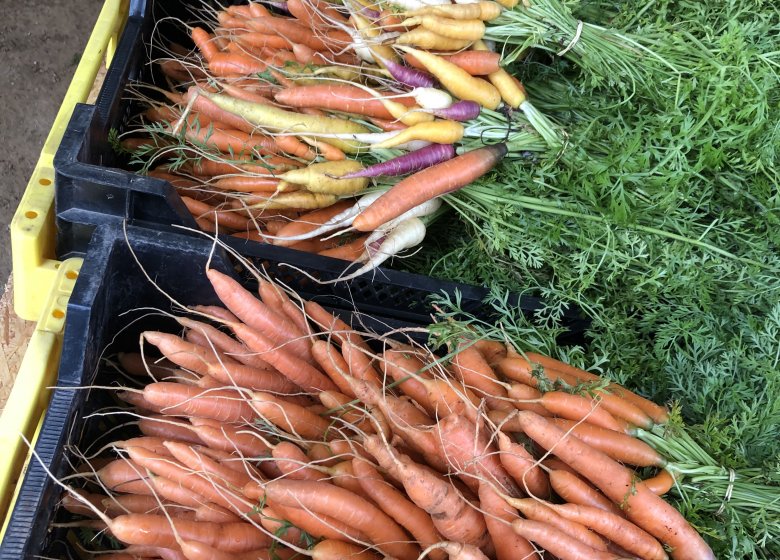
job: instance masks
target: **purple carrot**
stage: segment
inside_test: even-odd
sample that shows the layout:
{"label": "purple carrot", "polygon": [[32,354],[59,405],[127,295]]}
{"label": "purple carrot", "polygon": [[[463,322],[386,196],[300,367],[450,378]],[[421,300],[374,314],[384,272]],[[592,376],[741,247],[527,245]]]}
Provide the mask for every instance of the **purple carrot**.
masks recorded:
{"label": "purple carrot", "polygon": [[464,101],[459,101],[444,109],[437,109],[432,111],[435,116],[440,118],[463,122],[478,118],[481,109],[479,104],[473,101],[462,100]]}
{"label": "purple carrot", "polygon": [[350,173],[339,178],[347,179],[365,177],[390,176],[397,176],[416,172],[453,158],[456,154],[454,144],[432,144],[425,147],[389,160],[372,165],[364,169]]}
{"label": "purple carrot", "polygon": [[414,68],[409,67],[384,58],[380,61],[385,67],[394,79],[403,84],[412,87],[435,87],[437,83],[435,78],[427,72]]}
{"label": "purple carrot", "polygon": [[266,5],[273,8],[279,12],[285,15],[291,15],[291,13],[287,7],[286,1],[262,0],[260,2]]}
{"label": "purple carrot", "polygon": [[368,18],[373,20],[377,20],[381,18],[381,12],[364,6],[360,10],[360,14]]}

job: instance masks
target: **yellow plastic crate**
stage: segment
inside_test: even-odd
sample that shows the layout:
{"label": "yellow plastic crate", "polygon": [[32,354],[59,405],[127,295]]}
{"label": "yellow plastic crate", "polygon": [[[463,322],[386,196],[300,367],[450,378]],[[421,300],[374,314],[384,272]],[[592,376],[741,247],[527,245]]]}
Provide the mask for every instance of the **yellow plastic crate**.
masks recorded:
{"label": "yellow plastic crate", "polygon": [[54,180],[53,159],[76,104],[86,102],[104,60],[109,66],[128,13],[129,0],[105,0],[94,28],[13,219],[11,223],[11,233],[14,285],[14,309],[22,319],[38,321],[0,420],[0,500],[1,541],[5,532],[8,512],[12,509],[16,498],[15,489],[23,468],[30,456],[22,436],[33,442],[49,399],[48,388],[56,382],[67,304],[83,260],[75,258],[60,262],[55,259]]}

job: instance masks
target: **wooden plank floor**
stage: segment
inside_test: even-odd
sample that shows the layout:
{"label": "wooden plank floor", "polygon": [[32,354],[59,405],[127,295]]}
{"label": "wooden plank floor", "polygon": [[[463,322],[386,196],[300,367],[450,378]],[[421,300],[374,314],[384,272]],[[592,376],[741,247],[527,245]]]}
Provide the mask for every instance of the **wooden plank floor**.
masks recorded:
{"label": "wooden plank floor", "polygon": [[15,379],[30,338],[36,326],[35,322],[22,320],[15,313],[13,309],[13,279],[11,274],[6,284],[0,302],[0,412],[3,410]]}

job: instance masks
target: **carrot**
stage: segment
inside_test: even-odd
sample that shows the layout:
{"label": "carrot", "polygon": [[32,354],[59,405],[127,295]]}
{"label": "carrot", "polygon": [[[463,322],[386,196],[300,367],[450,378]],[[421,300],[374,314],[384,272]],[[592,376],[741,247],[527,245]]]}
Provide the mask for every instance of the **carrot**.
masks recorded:
{"label": "carrot", "polygon": [[397,37],[395,42],[399,49],[407,45],[412,45],[421,49],[436,51],[456,51],[468,47],[473,41],[442,36],[435,32],[421,27],[417,27]]}
{"label": "carrot", "polygon": [[506,499],[508,504],[517,509],[527,518],[534,521],[545,523],[563,532],[589,547],[595,550],[602,551],[607,551],[607,545],[604,539],[592,532],[585,526],[579,523],[565,518],[561,516],[553,510],[544,502],[532,498],[518,499]]}
{"label": "carrot", "polygon": [[469,478],[487,482],[492,485],[497,486],[502,492],[511,496],[520,496],[522,493],[516,482],[504,468],[499,458],[498,448],[490,439],[483,428],[461,416],[453,414],[439,421],[435,428],[435,434],[443,455],[451,467],[463,478]]}
{"label": "carrot", "polygon": [[242,192],[275,192],[284,188],[280,188],[280,180],[276,178],[266,177],[243,176],[239,175],[238,176],[224,177],[210,184],[212,186],[221,189]]}
{"label": "carrot", "polygon": [[514,442],[504,433],[498,431],[497,436],[498,446],[500,450],[499,459],[505,470],[513,477],[516,482],[529,496],[546,499],[550,494],[550,484],[546,473],[537,465],[534,458],[523,445]]}
{"label": "carrot", "polygon": [[252,404],[261,417],[289,433],[306,439],[321,440],[329,435],[333,438],[333,432],[329,434],[330,422],[314,413],[308,408],[290,402],[280,397],[276,397],[268,393],[256,392],[252,396]]}
{"label": "carrot", "polygon": [[429,556],[431,551],[440,550],[445,552],[450,560],[489,560],[489,557],[484,554],[480,549],[474,546],[458,542],[451,542],[443,541],[428,547],[427,551]]}
{"label": "carrot", "polygon": [[575,438],[563,438],[564,432],[544,418],[529,412],[520,412],[519,416],[525,433],[540,445],[568,463],[603,492],[614,503],[622,504],[626,516],[637,525],[671,548],[673,560],[714,560],[714,554],[708,545],[676,509],[654,494],[641,483],[634,480],[630,471],[607,456]]}
{"label": "carrot", "polygon": [[649,560],[664,560],[668,558],[662,546],[651,536],[644,531],[622,517],[609,513],[597,508],[572,504],[557,505],[549,504],[550,508],[563,517],[582,524],[605,537],[631,554]]}
{"label": "carrot", "polygon": [[266,63],[250,55],[236,52],[221,52],[214,55],[207,65],[211,73],[219,77],[242,76],[261,72],[265,71],[267,67]]}
{"label": "carrot", "polygon": [[464,346],[453,357],[450,368],[458,379],[459,379],[478,396],[485,399],[489,408],[511,412],[516,408],[507,399],[507,391],[499,382],[493,370],[479,350],[474,346]]}
{"label": "carrot", "polygon": [[132,352],[130,353],[119,353],[117,357],[120,367],[127,373],[134,376],[144,377],[148,376],[147,367],[153,376],[169,375],[177,366],[172,362],[164,358],[152,361],[148,357],[145,361],[139,352]]}
{"label": "carrot", "polygon": [[383,352],[381,364],[381,372],[395,381],[397,388],[410,397],[428,412],[433,417],[437,411],[430,401],[427,388],[417,377],[430,379],[431,373],[427,368],[427,364],[421,359],[422,355],[418,353],[406,350],[394,350],[390,349]]}
{"label": "carrot", "polygon": [[387,554],[402,557],[416,557],[419,551],[416,546],[408,543],[408,538],[402,528],[385,513],[364,499],[345,489],[322,482],[283,480],[273,480],[266,485],[266,495],[270,501],[290,507],[303,507],[315,513],[328,515],[362,532],[381,550]]}
{"label": "carrot", "polygon": [[261,439],[247,432],[242,433],[235,427],[228,425],[211,425],[203,423],[203,419],[192,418],[193,430],[204,443],[212,448],[230,452],[236,451],[247,457],[257,458],[270,455],[270,448],[263,443]]}
{"label": "carrot", "polygon": [[349,366],[335,347],[326,341],[318,340],[312,344],[312,352],[315,359],[322,369],[336,385],[341,392],[350,397],[354,397],[354,392],[349,382],[343,376],[349,373]]}
{"label": "carrot", "polygon": [[317,470],[307,466],[310,460],[304,452],[296,445],[290,442],[279,442],[273,449],[272,454],[276,464],[285,477],[294,480],[309,480],[318,481],[326,479],[327,475]]}
{"label": "carrot", "polygon": [[306,390],[312,392],[337,389],[332,381],[309,363],[283,348],[279,348],[268,338],[240,323],[233,325],[233,330],[242,341],[252,350],[259,353],[262,357],[292,382]]}
{"label": "carrot", "polygon": [[596,398],[589,398],[560,391],[551,391],[543,394],[539,400],[543,407],[554,415],[567,419],[577,421],[583,420],[588,423],[612,430],[625,433],[629,428],[625,422],[617,419],[604,409],[600,407],[600,400]]}
{"label": "carrot", "polygon": [[577,475],[566,470],[558,469],[554,469],[549,472],[549,476],[550,484],[555,492],[566,501],[570,503],[595,507],[622,517],[624,513],[613,503],[597,490]]}
{"label": "carrot", "polygon": [[372,231],[406,211],[426,201],[458,189],[477,179],[492,169],[507,153],[506,144],[497,144],[474,150],[418,172],[400,181],[355,218],[352,226],[359,231]]}
{"label": "carrot", "polygon": [[159,382],[146,385],[143,392],[144,398],[153,404],[159,405],[163,414],[178,416],[198,416],[226,422],[253,422],[257,415],[250,405],[234,390],[202,390],[198,388],[169,382]]}
{"label": "carrot", "polygon": [[[276,101],[286,106],[301,108],[310,107],[357,114],[364,116],[390,120],[394,118],[381,101],[369,92],[355,86],[344,84],[319,84],[298,86],[279,91],[275,96]],[[406,97],[401,97],[397,100],[408,107],[414,104],[414,99]]]}
{"label": "carrot", "polygon": [[191,38],[207,62],[211,61],[219,52],[219,49],[213,41],[213,37],[205,30],[199,27],[194,27],[191,31]]}
{"label": "carrot", "polygon": [[376,436],[369,436],[364,439],[365,448],[374,456],[381,466],[402,483],[410,500],[431,515],[435,527],[444,538],[480,547],[487,545],[489,538],[483,516],[467,502],[465,498],[449,483],[425,468],[408,460],[401,460],[397,452]]}
{"label": "carrot", "polygon": [[652,492],[657,495],[661,496],[667,493],[675,484],[675,478],[668,469],[662,469],[656,476],[643,480],[643,484]]}
{"label": "carrot", "polygon": [[[200,507],[205,502],[204,498],[197,493],[187,488],[183,487],[176,482],[162,476],[154,476],[149,479],[150,484],[154,490],[154,494],[167,501],[184,506],[192,508]],[[146,513],[155,513],[153,512],[143,512]]]}
{"label": "carrot", "polygon": [[306,314],[316,325],[320,326],[322,332],[331,336],[342,344],[347,341],[367,351],[371,350],[361,336],[352,329],[349,325],[339,318],[329,312],[316,302],[307,300],[304,304],[304,310]]}
{"label": "carrot", "polygon": [[563,532],[545,523],[517,518],[512,524],[513,530],[528,540],[534,542],[561,560],[619,560],[619,557],[613,554],[596,550],[584,544]]}
{"label": "carrot", "polygon": [[[249,28],[259,32],[279,35],[292,42],[303,44],[317,51],[329,51],[328,46],[323,39],[330,39],[331,33],[322,32],[317,34],[312,33],[311,29],[303,25],[292,19],[288,19],[277,17],[262,17],[247,20]],[[347,43],[351,42],[348,38]]]}
{"label": "carrot", "polygon": [[552,413],[540,403],[542,397],[542,393],[530,386],[519,383],[513,383],[508,390],[508,396],[513,399],[512,403],[517,410],[529,410],[543,416],[552,416]]}
{"label": "carrot", "polygon": [[452,62],[423,50],[406,47],[399,47],[405,52],[410,53],[425,67],[427,71],[434,75],[448,91],[461,100],[475,101],[484,107],[495,110],[501,102],[500,92],[490,83],[480,78],[473,76]]}
{"label": "carrot", "polygon": [[97,471],[97,477],[101,484],[110,491],[147,495],[151,495],[152,491],[147,482],[148,478],[145,475],[145,471],[142,466],[132,460],[122,459],[117,459],[112,461]]}
{"label": "carrot", "polygon": [[366,243],[368,239],[368,235],[363,235],[357,237],[353,240],[338,246],[317,252],[320,255],[342,260],[353,262],[360,260],[366,254]]}
{"label": "carrot", "polygon": [[[610,384],[607,388],[617,395],[627,400],[641,409],[652,418],[654,422],[661,424],[665,424],[669,418],[668,412],[665,408],[654,403],[637,395],[617,384]],[[597,382],[601,380],[598,376],[589,373],[565,363],[536,353],[529,352],[525,354],[529,360],[559,371],[570,374],[580,380]]]}
{"label": "carrot", "polygon": [[571,431],[571,434],[619,462],[642,467],[651,466],[663,467],[667,461],[656,451],[650,446],[644,442],[631,436],[586,423],[580,423],[560,418],[554,418],[553,421],[557,426],[565,431]]}
{"label": "carrot", "polygon": [[[219,549],[204,543],[196,541],[183,540],[179,545],[186,560],[270,560],[273,558],[276,560],[282,560],[282,556],[275,555],[276,551],[272,552],[270,548],[264,548],[240,553],[230,552],[225,552]],[[290,555],[282,555],[287,559]]]}
{"label": "carrot", "polygon": [[497,560],[513,560],[522,558],[528,560],[541,560],[541,558],[529,541],[517,534],[512,528],[511,522],[518,517],[517,511],[509,506],[491,487],[488,483],[481,481],[479,487],[479,493],[480,507],[483,511],[486,525],[495,547]]}
{"label": "carrot", "polygon": [[112,534],[123,543],[156,546],[166,548],[177,548],[178,546],[173,530],[184,540],[201,542],[228,552],[242,552],[257,549],[271,544],[270,538],[248,523],[226,523],[222,524],[173,519],[171,523],[163,515],[129,514],[114,518],[109,525]]}
{"label": "carrot", "polygon": [[361,546],[339,540],[331,539],[326,539],[316,544],[311,550],[312,560],[340,560],[344,558],[355,560],[381,560],[381,557],[375,553],[367,550],[365,546]]}
{"label": "carrot", "polygon": [[219,484],[230,484],[238,488],[242,488],[251,478],[247,472],[241,472],[228,468],[188,445],[176,442],[166,442],[165,445],[172,455],[183,464],[195,472],[204,474]]}
{"label": "carrot", "polygon": [[[203,335],[213,346],[231,359],[239,362],[247,366],[261,370],[272,370],[273,368],[266,362],[251,352],[243,345],[222,331],[211,325],[184,317],[178,317],[177,320],[182,326],[188,329],[185,339],[190,332],[197,332]],[[232,323],[238,320],[231,314],[232,318],[225,315],[225,319]]]}
{"label": "carrot", "polygon": [[199,521],[203,521],[217,523],[223,523],[238,522],[242,520],[239,516],[220,506],[213,504],[206,504],[196,508],[194,520]]}
{"label": "carrot", "polygon": [[418,25],[443,37],[454,39],[473,41],[479,40],[484,36],[485,30],[485,24],[479,19],[454,19],[440,15],[430,14],[414,15],[404,21],[404,26]]}
{"label": "carrot", "polygon": [[319,227],[325,222],[352,206],[352,202],[344,200],[324,209],[319,209],[305,214],[301,216],[296,220],[289,222],[274,234],[277,238],[272,241],[273,245],[288,246],[296,241],[286,241],[283,237],[293,237],[307,233]]}
{"label": "carrot", "polygon": [[228,323],[238,321],[237,317],[225,308],[217,306],[211,306],[195,305],[190,308],[194,311],[205,314]]}
{"label": "carrot", "polygon": [[[311,354],[308,342],[303,339],[304,333],[290,320],[269,308],[231,277],[219,272],[214,269],[208,269],[206,274],[219,298],[240,320],[245,322],[247,327],[259,331],[258,334],[271,342],[272,348],[278,346],[295,353],[308,362],[311,358]],[[264,354],[260,354],[263,360],[271,363]]]}
{"label": "carrot", "polygon": [[283,49],[289,46],[288,40],[283,37],[269,33],[259,32],[247,32],[236,35],[235,39],[237,43],[245,46],[258,48],[269,47],[276,49]]}
{"label": "carrot", "polygon": [[[383,478],[379,472],[365,460],[360,458],[356,458],[352,460],[353,471],[358,477],[359,484],[372,500],[387,514],[395,520],[413,536],[423,548],[442,540],[434,526],[430,516],[424,511],[410,501]],[[435,550],[430,556],[436,560],[444,560],[445,554]]]}
{"label": "carrot", "polygon": [[288,0],[286,6],[290,13],[303,24],[313,29],[322,28],[328,29],[334,21],[339,23],[346,24],[347,20],[342,13],[338,11],[334,5],[324,0]]}

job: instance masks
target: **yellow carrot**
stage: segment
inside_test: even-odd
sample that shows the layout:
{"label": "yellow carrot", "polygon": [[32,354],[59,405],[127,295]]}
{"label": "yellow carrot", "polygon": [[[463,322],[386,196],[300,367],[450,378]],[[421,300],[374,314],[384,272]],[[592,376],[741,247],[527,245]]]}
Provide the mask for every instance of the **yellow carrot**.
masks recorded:
{"label": "yellow carrot", "polygon": [[457,142],[463,137],[464,131],[463,125],[459,122],[447,120],[439,120],[432,122],[418,124],[407,128],[391,138],[382,142],[373,145],[371,149],[376,149],[391,148],[408,142],[417,140],[426,141],[439,144],[451,144]]}
{"label": "yellow carrot", "polygon": [[454,4],[428,5],[405,14],[411,16],[434,15],[459,20],[479,19],[485,21],[489,21],[496,18],[501,14],[502,6],[496,2],[491,0],[483,0],[479,2],[464,4]]}
{"label": "yellow carrot", "polygon": [[418,27],[399,36],[396,40],[396,45],[411,45],[425,49],[444,51],[456,51],[468,47],[473,41],[442,36],[428,29]]}
{"label": "yellow carrot", "polygon": [[401,49],[411,54],[432,74],[454,95],[460,99],[474,101],[489,109],[496,109],[501,102],[501,94],[496,87],[480,78],[471,76],[468,72],[443,58],[422,50],[402,46]]}
{"label": "yellow carrot", "polygon": [[359,161],[347,159],[343,160],[312,164],[306,167],[288,171],[279,176],[282,180],[305,186],[308,191],[315,193],[322,193],[336,195],[342,195],[355,194],[365,189],[369,182],[369,178],[340,179],[339,176],[365,169]]}
{"label": "yellow carrot", "polygon": [[247,206],[250,208],[260,208],[269,210],[292,209],[310,209],[325,208],[335,204],[338,200],[337,196],[330,194],[317,193],[306,191],[294,191],[296,192],[282,193],[266,198],[254,198],[254,203]]}
{"label": "yellow carrot", "polygon": [[[517,80],[502,68],[495,72],[488,74],[488,80],[496,87],[505,103],[514,108],[518,108],[521,104],[527,100],[525,93]],[[480,51],[487,51],[489,50],[482,40],[474,42],[473,49]]]}
{"label": "yellow carrot", "polygon": [[479,19],[454,19],[437,15],[432,15],[428,14],[410,18],[404,21],[403,25],[410,27],[420,25],[424,28],[444,37],[472,41],[482,39],[485,32],[485,24]]}

